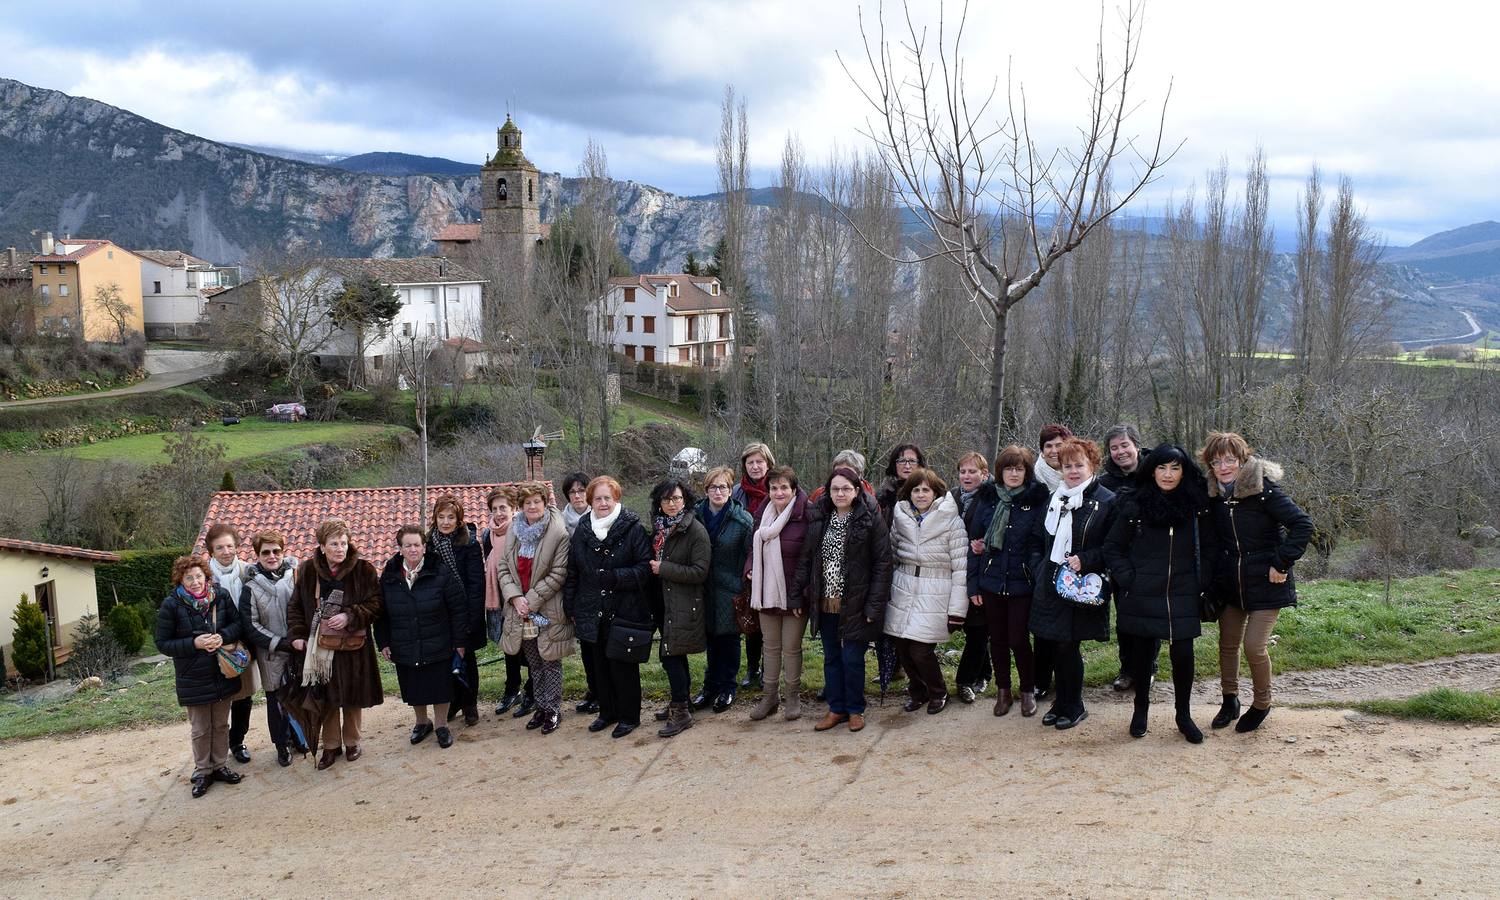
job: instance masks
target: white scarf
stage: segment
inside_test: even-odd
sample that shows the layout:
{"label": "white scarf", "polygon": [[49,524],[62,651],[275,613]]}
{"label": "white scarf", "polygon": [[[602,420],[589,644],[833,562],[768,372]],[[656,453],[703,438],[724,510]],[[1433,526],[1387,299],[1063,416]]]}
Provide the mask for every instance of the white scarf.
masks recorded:
{"label": "white scarf", "polygon": [[796,497],[792,497],[778,516],[775,511],[774,503],[768,502],[762,511],[761,524],[753,536],[753,558],[751,574],[751,609],[788,609],[787,592],[779,535],[789,521],[796,503]]}
{"label": "white scarf", "polygon": [[243,581],[243,565],[237,557],[228,567],[221,566],[215,557],[209,556],[209,562],[215,584],[223,588],[228,594],[231,601],[237,605],[242,591]]}
{"label": "white scarf", "polygon": [[1037,480],[1045,484],[1050,492],[1056,492],[1062,485],[1062,477],[1060,472],[1046,463],[1044,458],[1038,456],[1033,467],[1033,471]]}
{"label": "white scarf", "polygon": [[607,536],[610,529],[620,515],[623,508],[621,504],[617,503],[612,512],[603,519],[599,519],[592,510],[589,514],[589,521],[596,538],[602,542]]}
{"label": "white scarf", "polygon": [[1062,486],[1054,492],[1049,500],[1045,523],[1048,533],[1054,536],[1049,558],[1051,562],[1061,565],[1071,553],[1073,530],[1071,524],[1072,511],[1081,507],[1083,492],[1095,481],[1092,477],[1075,487]]}

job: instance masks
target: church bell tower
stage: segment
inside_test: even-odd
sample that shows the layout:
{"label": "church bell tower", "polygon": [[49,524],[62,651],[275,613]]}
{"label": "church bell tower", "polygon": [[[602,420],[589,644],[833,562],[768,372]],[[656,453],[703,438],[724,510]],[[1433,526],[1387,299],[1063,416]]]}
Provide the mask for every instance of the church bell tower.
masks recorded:
{"label": "church bell tower", "polygon": [[540,183],[538,170],[525,156],[522,149],[522,132],[507,114],[506,122],[497,130],[497,152],[483,165],[481,183],[483,193],[480,244],[480,254],[491,271],[483,272],[500,298],[529,290],[532,260],[541,235],[539,205]]}

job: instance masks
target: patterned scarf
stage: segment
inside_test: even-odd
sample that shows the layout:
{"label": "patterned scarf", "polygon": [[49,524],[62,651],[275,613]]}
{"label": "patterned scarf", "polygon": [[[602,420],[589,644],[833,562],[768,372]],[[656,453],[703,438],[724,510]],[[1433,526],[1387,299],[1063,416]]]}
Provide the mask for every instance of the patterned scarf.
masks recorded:
{"label": "patterned scarf", "polygon": [[669,535],[685,517],[687,510],[685,509],[674,517],[667,517],[659,514],[654,516],[653,551],[657,560],[662,560],[665,541]]}
{"label": "patterned scarf", "polygon": [[518,544],[518,554],[519,558],[534,559],[538,551],[541,539],[549,523],[552,514],[551,510],[545,510],[542,517],[534,524],[528,524],[523,513],[514,520],[512,524]]}
{"label": "patterned scarf", "polygon": [[852,515],[852,510],[848,513],[831,512],[821,545],[821,558],[824,576],[824,599],[842,599],[844,584],[844,559],[849,521]]}
{"label": "patterned scarf", "polygon": [[181,599],[200,614],[206,616],[208,610],[211,593],[208,589],[201,595],[192,594],[184,587],[179,585],[176,592]]}
{"label": "patterned scarf", "polygon": [[965,490],[960,487],[958,491],[959,510],[961,516],[967,515],[971,503],[976,495],[978,490],[986,484],[988,484],[993,480],[988,478],[983,482],[970,490]]}
{"label": "patterned scarf", "polygon": [[986,535],[986,545],[995,550],[1003,549],[1004,542],[1004,534],[1010,517],[1013,500],[1026,490],[1026,484],[1013,488],[1008,488],[997,485],[998,503]]}
{"label": "patterned scarf", "polygon": [[434,529],[431,534],[431,543],[457,580],[460,576],[460,571],[457,564],[452,542],[452,536],[442,533],[439,529]]}

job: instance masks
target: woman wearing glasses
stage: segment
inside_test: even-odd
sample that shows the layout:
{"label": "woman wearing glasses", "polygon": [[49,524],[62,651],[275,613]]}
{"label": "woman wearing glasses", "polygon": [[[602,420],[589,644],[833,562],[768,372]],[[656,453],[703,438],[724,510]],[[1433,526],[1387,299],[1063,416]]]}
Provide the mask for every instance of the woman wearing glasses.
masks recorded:
{"label": "woman wearing glasses", "polygon": [[291,646],[287,623],[287,609],[295,587],[296,558],[284,553],[285,541],[278,532],[267,530],[254,535],[252,545],[257,561],[247,568],[239,601],[243,638],[255,647],[256,662],[265,691],[267,724],[280,766],[290,766],[292,749],[307,752],[293,738],[276,695],[291,665]]}
{"label": "woman wearing glasses", "polygon": [[[1219,563],[1214,567],[1215,589],[1225,604],[1220,621],[1219,644],[1223,705],[1210,724],[1220,730],[1238,718],[1237,731],[1243,733],[1257,729],[1269,713],[1271,694],[1271,667],[1267,645],[1281,609],[1297,605],[1292,565],[1302,556],[1313,533],[1312,519],[1277,485],[1283,474],[1282,466],[1255,456],[1244,438],[1236,433],[1212,432],[1200,456],[1209,468],[1208,487],[1212,517],[1221,547]],[[1242,716],[1238,690],[1239,655],[1241,643],[1251,670],[1254,694],[1252,708]]]}
{"label": "woman wearing glasses", "polygon": [[691,694],[688,655],[706,650],[704,586],[708,578],[712,554],[710,537],[691,509],[696,500],[685,483],[669,478],[657,485],[652,493],[652,556],[649,565],[653,578],[652,595],[654,617],[661,631],[659,658],[670,684],[670,705],[655,718],[666,723],[658,732],[659,736],[672,737],[693,725],[689,704]]}
{"label": "woman wearing glasses", "polygon": [[705,479],[705,497],[697,506],[696,516],[708,532],[712,548],[711,570],[706,595],[707,662],[702,691],[691,703],[695,710],[711,706],[716,713],[726,711],[735,700],[739,662],[739,632],[733,606],[734,599],[745,589],[745,570],[754,524],[750,513],[732,497],[735,472],[726,465],[709,470]]}

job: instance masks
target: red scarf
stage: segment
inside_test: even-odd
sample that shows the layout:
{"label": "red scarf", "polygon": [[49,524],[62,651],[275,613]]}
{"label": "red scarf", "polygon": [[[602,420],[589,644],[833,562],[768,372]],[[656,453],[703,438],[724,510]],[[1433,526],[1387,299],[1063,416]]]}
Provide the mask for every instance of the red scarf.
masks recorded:
{"label": "red scarf", "polygon": [[758,484],[747,476],[743,476],[740,483],[741,489],[745,495],[747,510],[751,513],[752,519],[758,521],[761,512],[768,501],[768,477],[761,479]]}

